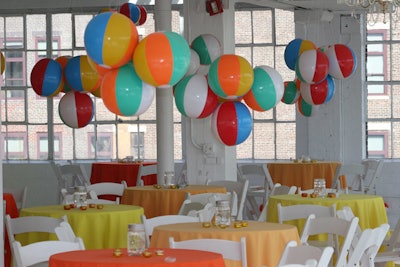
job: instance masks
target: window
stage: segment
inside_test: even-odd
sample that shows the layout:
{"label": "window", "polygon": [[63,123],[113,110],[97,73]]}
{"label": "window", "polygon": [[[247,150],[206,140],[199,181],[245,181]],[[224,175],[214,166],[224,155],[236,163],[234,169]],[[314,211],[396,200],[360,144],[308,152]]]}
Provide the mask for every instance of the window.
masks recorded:
{"label": "window", "polygon": [[144,132],[133,132],[135,133],[131,133],[131,151],[132,149],[131,155],[136,159],[141,159],[145,158],[144,151]]}
{"label": "window", "polygon": [[90,144],[89,153],[90,156],[95,156],[93,155],[97,154],[97,158],[104,159],[108,159],[112,158],[113,150],[112,134],[110,133],[98,133],[97,136],[97,140],[95,135],[91,132],[89,135],[90,142],[88,143]]}
{"label": "window", "polygon": [[[37,37],[39,38],[36,38],[37,48],[37,61],[44,58],[47,58],[47,45],[45,37],[40,37],[42,38]],[[51,58],[54,59],[58,57],[58,51],[60,48],[59,43],[60,45],[60,37],[53,37],[52,45],[51,52],[52,50]]]}
{"label": "window", "polygon": [[[243,7],[237,4],[235,15],[235,54],[239,55],[247,59],[254,68],[262,65],[266,65],[275,69],[279,72],[284,80],[293,80],[294,75],[284,64],[284,51],[287,44],[295,38],[294,33],[294,16],[293,12],[276,9],[257,7]],[[275,108],[262,112],[252,111],[253,125],[252,133],[246,141],[237,146],[237,159],[267,159],[271,160],[295,158],[296,109],[294,104],[290,105],[279,103]]]}
{"label": "window", "polygon": [[27,145],[26,134],[24,133],[6,133],[2,132],[3,155],[9,156],[6,158],[11,159],[25,159],[27,154]]}
{"label": "window", "polygon": [[400,127],[400,100],[398,97],[400,90],[400,75],[398,71],[400,52],[400,40],[397,34],[400,23],[390,20],[384,23],[381,16],[380,21],[372,25],[366,25],[367,38],[365,43],[367,64],[366,65],[366,77],[367,119],[366,123],[368,127],[367,136],[366,152],[369,158],[400,158],[400,143],[398,134]]}
{"label": "window", "polygon": [[388,149],[387,140],[387,136],[388,136],[387,132],[383,132],[369,131],[368,134],[368,158],[387,158],[387,147]]}
{"label": "window", "polygon": [[[49,152],[48,148],[49,146],[48,133],[37,133],[38,139],[38,159],[46,160],[50,157],[48,156]],[[55,133],[54,136],[54,159],[61,159],[62,152],[61,150],[62,146],[61,141],[61,133]]]}

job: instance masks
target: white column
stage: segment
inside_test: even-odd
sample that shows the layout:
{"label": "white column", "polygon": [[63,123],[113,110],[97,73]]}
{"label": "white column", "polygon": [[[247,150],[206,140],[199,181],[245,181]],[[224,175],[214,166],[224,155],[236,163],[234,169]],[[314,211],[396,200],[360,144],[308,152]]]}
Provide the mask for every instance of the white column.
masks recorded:
{"label": "white column", "polygon": [[[163,176],[165,171],[174,171],[174,140],[173,117],[173,100],[172,87],[166,88],[156,88],[156,109],[157,131],[157,162],[158,184],[163,184]],[[155,27],[156,31],[171,31],[171,20],[172,16],[171,11],[171,0],[157,0],[155,3]]]}

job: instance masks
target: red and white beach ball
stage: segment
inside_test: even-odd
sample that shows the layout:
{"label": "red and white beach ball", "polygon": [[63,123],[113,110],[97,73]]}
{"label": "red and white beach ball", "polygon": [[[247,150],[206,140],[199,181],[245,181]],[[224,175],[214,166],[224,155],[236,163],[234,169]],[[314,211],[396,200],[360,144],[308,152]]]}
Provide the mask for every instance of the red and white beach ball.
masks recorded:
{"label": "red and white beach ball", "polygon": [[267,66],[259,66],[254,69],[254,81],[252,86],[248,93],[244,96],[244,100],[247,105],[254,110],[259,111],[265,111],[271,109],[277,105],[281,101],[284,91],[284,85],[283,80],[281,76],[274,68]]}
{"label": "red and white beach ball", "polygon": [[106,107],[113,113],[117,115],[128,116],[138,116],[145,112],[152,104],[155,94],[155,88],[152,86],[142,81],[137,75],[132,63],[129,63],[119,68],[112,70],[104,76],[101,86],[101,96]]}
{"label": "red and white beach ball", "polygon": [[310,84],[302,82],[301,81],[300,88],[301,95],[306,102],[313,105],[320,105],[328,102],[332,97],[335,90],[334,85],[333,79],[328,75],[326,79],[319,83],[315,84]]}
{"label": "red and white beach ball", "polygon": [[74,91],[71,91],[62,96],[60,100],[58,109],[60,117],[64,124],[72,128],[81,128],[87,126],[91,121],[93,117],[94,113],[94,106],[93,102],[91,98],[88,94]]}
{"label": "red and white beach ball", "polygon": [[192,118],[200,119],[205,118],[212,114],[216,108],[218,104],[218,96],[209,88],[206,76],[199,74],[193,74],[195,75],[188,76],[182,79],[179,83],[174,86],[174,92],[175,102],[176,106],[180,113],[187,117]]}
{"label": "red and white beach ball", "polygon": [[296,76],[303,82],[311,84],[318,83],[325,79],[327,77],[329,68],[329,60],[325,53],[317,49],[312,49],[314,50],[309,50],[305,51],[300,55],[296,64]]}
{"label": "red and white beach ball", "polygon": [[327,56],[329,60],[329,69],[328,73],[334,78],[339,79],[345,79],[349,77],[354,73],[356,69],[357,63],[356,57],[354,51],[349,47],[343,44],[334,44],[336,45],[329,46],[324,52]]}
{"label": "red and white beach ball", "polygon": [[229,101],[218,104],[219,105],[212,115],[212,130],[215,135],[220,142],[225,145],[230,146],[238,145],[246,140],[250,134],[252,129],[252,121],[251,114],[249,110],[246,105],[240,102],[236,101]]}

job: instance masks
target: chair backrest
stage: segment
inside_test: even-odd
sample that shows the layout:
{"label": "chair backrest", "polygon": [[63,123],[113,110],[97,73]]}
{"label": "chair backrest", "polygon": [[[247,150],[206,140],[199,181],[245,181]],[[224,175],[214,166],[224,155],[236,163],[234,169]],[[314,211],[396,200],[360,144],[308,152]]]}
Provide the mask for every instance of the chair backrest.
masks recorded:
{"label": "chair backrest", "polygon": [[12,194],[15,200],[17,207],[19,211],[24,208],[25,208],[25,205],[27,193],[27,191],[28,189],[26,185],[25,187],[15,188],[3,188],[3,192]]}
{"label": "chair backrest", "polygon": [[353,184],[363,179],[365,172],[366,169],[364,165],[360,163],[349,163],[347,164],[342,164],[337,167],[335,175],[332,183],[332,187],[330,188],[337,188],[340,184],[340,177],[344,175],[346,177],[346,181],[348,185],[353,186]]}
{"label": "chair backrest", "polygon": [[394,228],[391,232],[390,237],[386,240],[385,240],[383,244],[386,248],[385,250],[388,251],[394,251],[397,247],[397,249],[400,248],[400,219],[399,219],[396,224]]}
{"label": "chair backrest", "polygon": [[211,204],[213,203],[208,203],[204,205],[200,203],[196,202],[192,202],[189,200],[185,200],[182,205],[178,214],[179,215],[183,215],[195,217],[198,217],[201,222],[211,222],[216,210],[215,205]]}
{"label": "chair backrest", "polygon": [[146,241],[147,246],[151,245],[150,244],[150,239],[152,235],[154,228],[155,227],[161,225],[180,223],[199,222],[200,222],[199,218],[197,217],[182,215],[164,215],[151,218],[146,218],[146,216],[145,215],[141,215],[141,220],[145,227]]}
{"label": "chair backrest", "polygon": [[[91,184],[86,186],[86,189],[89,193],[90,198],[94,200],[98,200],[98,196],[105,195],[112,195],[116,196],[116,201],[114,202],[118,205],[120,201],[120,197],[123,195],[124,191],[127,187],[127,183],[124,180],[120,182],[122,183],[104,182],[97,183]],[[106,201],[104,202],[100,202],[103,203],[111,203],[115,201]]]}
{"label": "chair backrest", "polygon": [[[283,186],[279,183],[275,183],[270,195],[276,195],[291,194],[295,194],[297,189],[297,187],[295,186]],[[267,219],[267,214],[268,202],[268,198],[264,203],[263,207],[260,214],[258,218],[258,221],[266,221]]]}
{"label": "chair backrest", "polygon": [[367,229],[363,230],[361,235],[353,251],[349,255],[348,266],[368,266],[372,267],[376,265],[374,265],[374,259],[378,252],[379,248],[380,248],[385,237],[390,227],[389,224],[383,224],[373,229]]}
{"label": "chair backrest", "polygon": [[[335,217],[317,217],[312,213],[307,219],[303,230],[301,235],[300,240],[302,244],[307,244],[309,237],[321,234],[333,235],[337,238],[332,239],[332,244],[327,244],[335,249],[336,259],[335,266],[346,266],[347,262],[347,258],[352,241],[359,221],[358,217],[355,217],[350,221]],[[343,240],[340,244],[338,240],[339,237]]]}
{"label": "chair backrest", "polygon": [[33,232],[39,232],[52,233],[56,235],[55,228],[60,226],[61,222],[67,222],[67,218],[65,215],[61,218],[55,218],[43,216],[28,216],[12,218],[7,214],[5,217],[5,221],[7,232],[10,242],[16,239],[13,237],[17,234]]}
{"label": "chair backrest", "polygon": [[330,206],[325,206],[313,204],[302,204],[296,205],[284,206],[280,203],[277,204],[278,216],[278,222],[283,223],[286,221],[296,220],[303,219],[308,219],[309,215],[313,214],[317,217],[336,217],[336,207],[335,203]]}
{"label": "chair backrest", "polygon": [[286,246],[281,256],[278,266],[285,266],[289,264],[305,264],[308,260],[313,259],[317,261],[317,267],[327,267],[331,260],[334,250],[331,246],[320,248],[322,247],[318,247],[302,244],[298,245],[296,241],[289,241]]}
{"label": "chair backrest", "polygon": [[383,167],[384,161],[382,160],[368,159],[362,162],[362,163],[366,168],[364,178],[361,185],[362,189],[365,194],[375,194],[376,192],[376,185],[382,177],[381,174]]}
{"label": "chair backrest", "polygon": [[282,185],[279,183],[278,183],[274,184],[274,185],[270,195],[278,195],[291,194],[295,194],[297,189],[297,187],[295,186],[290,186]]}
{"label": "chair backrest", "polygon": [[81,238],[77,238],[74,242],[64,241],[43,241],[30,244],[22,247],[20,242],[14,240],[12,243],[12,247],[14,252],[14,262],[16,267],[24,267],[31,266],[36,264],[48,262],[50,257],[51,256],[58,253],[77,250],[83,250],[85,249]]}
{"label": "chair backrest", "polygon": [[211,181],[206,182],[208,185],[223,186],[226,188],[227,192],[231,192],[231,193],[235,192],[237,195],[238,201],[237,214],[233,210],[232,212],[232,216],[235,217],[235,215],[237,220],[242,220],[243,218],[243,212],[247,194],[248,187],[248,183],[249,183],[247,179],[244,179],[240,181],[225,180]]}
{"label": "chair backrest", "polygon": [[139,186],[143,186],[144,184],[144,182],[142,178],[143,176],[152,175],[157,175],[157,166],[156,164],[144,165],[143,164],[139,166],[138,174],[137,179],[136,185]]}
{"label": "chair backrest", "polygon": [[223,258],[235,261],[240,261],[243,267],[247,267],[247,260],[246,241],[246,237],[241,237],[240,241],[236,241],[221,239],[195,239],[179,241],[175,241],[173,237],[169,237],[169,248],[192,249],[213,252],[222,254]]}
{"label": "chair backrest", "polygon": [[86,185],[90,182],[90,180],[87,173],[86,172],[85,168],[80,164],[71,164],[73,163],[69,164],[59,165],[59,169],[63,179],[71,179],[72,184],[73,186]]}
{"label": "chair backrest", "polygon": [[262,187],[267,191],[265,192],[270,192],[272,189],[274,185],[273,181],[269,172],[266,164],[262,163],[238,163],[237,166],[239,177],[242,179],[247,179],[249,182],[249,187],[253,186],[254,184],[258,184],[257,185],[261,182],[262,183]]}

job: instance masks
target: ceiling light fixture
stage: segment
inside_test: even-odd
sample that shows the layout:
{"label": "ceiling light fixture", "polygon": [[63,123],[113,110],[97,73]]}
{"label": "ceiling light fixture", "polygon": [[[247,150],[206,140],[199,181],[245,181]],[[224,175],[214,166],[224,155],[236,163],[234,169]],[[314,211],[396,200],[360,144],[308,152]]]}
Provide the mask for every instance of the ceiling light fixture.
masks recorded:
{"label": "ceiling light fixture", "polygon": [[[341,2],[355,9],[361,8],[367,10],[368,23],[373,25],[379,21],[385,23],[389,20],[391,15],[393,20],[398,21],[400,17],[400,0],[342,0]],[[382,20],[379,16],[383,16]]]}

